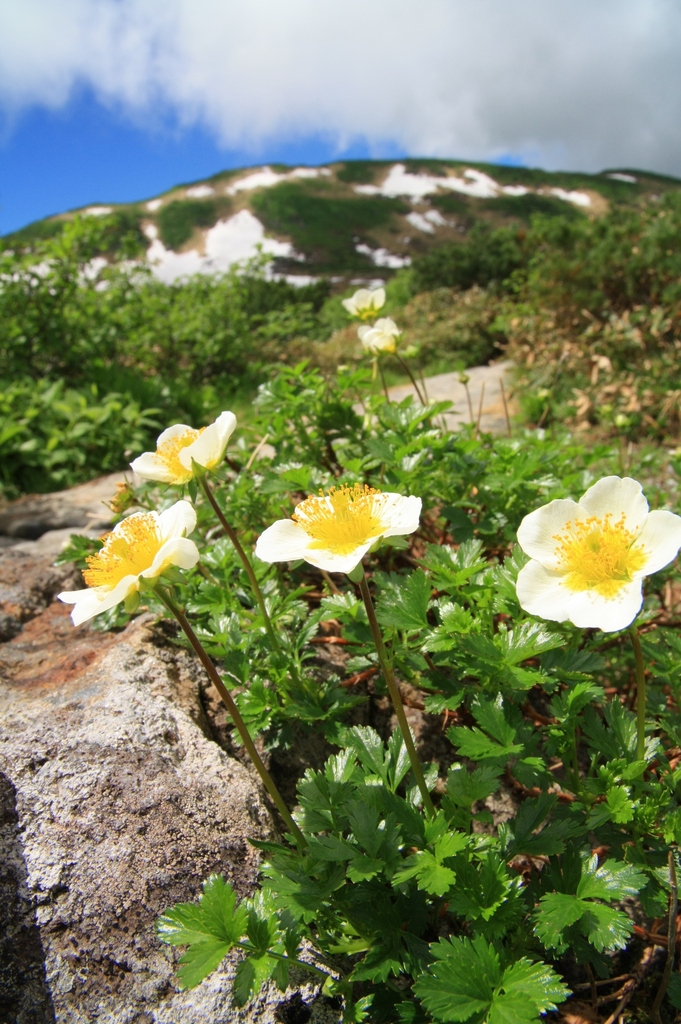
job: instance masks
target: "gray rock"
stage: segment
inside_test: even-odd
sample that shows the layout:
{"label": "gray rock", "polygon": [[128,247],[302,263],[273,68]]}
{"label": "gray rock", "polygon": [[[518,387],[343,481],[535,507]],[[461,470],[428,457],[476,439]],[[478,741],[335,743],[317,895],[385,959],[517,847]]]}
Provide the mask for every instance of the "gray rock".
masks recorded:
{"label": "gray rock", "polygon": [[[231,1001],[230,984],[236,961],[230,958],[196,990],[179,993],[173,982],[177,952],[159,944],[154,929],[157,916],[177,900],[197,900],[203,878],[219,870],[243,896],[253,891],[259,859],[247,840],[271,834],[272,826],[256,776],[214,742],[204,707],[202,671],[193,655],[164,640],[148,615],[140,617],[119,634],[95,632],[89,625],[73,628],[66,605],[46,602],[56,579],[39,598],[24,601],[25,616],[20,633],[0,646],[0,884],[0,921],[5,937],[0,944],[0,1021],[21,1024],[92,1024],[193,1024],[287,1020],[285,995],[268,988],[252,1006],[240,1011]],[[307,1004],[288,1019],[337,1020],[337,1012],[315,997],[313,988],[300,987]],[[2,558],[31,556],[11,549],[0,554]],[[36,555],[35,584],[42,563]]]}
{"label": "gray rock", "polygon": [[9,504],[0,513],[0,534],[10,538],[37,539],[47,532],[72,527],[104,530],[113,522],[113,515],[107,504],[113,499],[118,485],[128,479],[134,479],[134,474],[121,472],[105,476],[62,492],[24,496]]}

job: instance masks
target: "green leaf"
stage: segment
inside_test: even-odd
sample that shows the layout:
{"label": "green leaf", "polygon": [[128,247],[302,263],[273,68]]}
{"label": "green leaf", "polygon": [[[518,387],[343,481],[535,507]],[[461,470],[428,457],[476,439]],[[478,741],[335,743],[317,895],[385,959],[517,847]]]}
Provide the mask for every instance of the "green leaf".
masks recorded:
{"label": "green leaf", "polygon": [[428,626],[427,613],[432,587],[431,582],[424,572],[420,569],[401,579],[399,585],[383,592],[376,608],[376,615],[380,624],[384,626],[392,626],[412,633]]}
{"label": "green leaf", "polygon": [[177,975],[182,988],[193,988],[216,967],[232,947],[240,940],[247,930],[247,912],[245,906],[236,907],[236,895],[230,884],[218,875],[211,875],[203,887],[203,892],[198,904],[179,904],[169,910],[157,920],[157,930],[160,940],[171,945],[189,945],[188,949],[180,960],[182,966]]}
{"label": "green leaf", "polygon": [[485,799],[497,791],[499,787],[499,777],[503,770],[495,765],[482,766],[469,773],[463,764],[456,764],[448,771],[446,797],[459,807],[470,808],[472,804]]}
{"label": "green leaf", "polygon": [[562,893],[551,893],[542,897],[535,913],[536,922],[534,930],[536,935],[547,948],[562,949],[565,945],[562,934],[565,929],[580,920],[586,908],[582,900],[573,895]]}
{"label": "green leaf", "polygon": [[549,630],[541,623],[527,622],[507,632],[499,632],[495,639],[504,656],[506,663],[513,666],[546,651],[562,646],[565,641],[563,636]]}
{"label": "green leaf", "polygon": [[473,727],[453,726],[448,730],[446,735],[457,749],[460,755],[475,761],[490,759],[506,760],[510,757],[523,751],[523,744],[512,744],[502,745],[486,736],[480,729]]}
{"label": "green leaf", "polygon": [[594,855],[582,864],[582,876],[577,889],[577,895],[581,898],[597,898],[607,900],[619,900],[629,896],[634,896],[647,884],[647,876],[639,871],[632,865],[608,859],[600,868],[598,864],[598,857]]}
{"label": "green leaf", "polygon": [[633,930],[633,924],[629,918],[624,912],[600,903],[585,903],[585,912],[580,922],[580,929],[586,936],[591,944],[600,952],[608,950],[625,948],[627,941]]}
{"label": "green leaf", "polygon": [[414,991],[437,1022],[484,1022],[488,1024],[534,1024],[542,1013],[552,1010],[569,995],[569,990],[551,968],[543,964],[534,964],[526,958],[522,958],[502,972],[497,951],[481,935],[472,940],[465,938],[442,940],[430,949],[436,959],[415,983]]}
{"label": "green leaf", "polygon": [[472,941],[466,938],[443,939],[431,946],[431,954],[436,958],[414,985],[414,992],[437,1021],[465,1022],[478,1014],[486,1014],[492,1003],[495,989],[501,979],[498,953],[480,936]]}

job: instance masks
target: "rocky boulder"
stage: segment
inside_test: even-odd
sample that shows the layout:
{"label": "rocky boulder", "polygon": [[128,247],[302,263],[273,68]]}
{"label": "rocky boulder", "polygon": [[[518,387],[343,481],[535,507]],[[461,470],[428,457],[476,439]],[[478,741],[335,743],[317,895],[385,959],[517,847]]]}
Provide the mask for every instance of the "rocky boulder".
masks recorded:
{"label": "rocky boulder", "polygon": [[244,895],[253,891],[259,862],[247,839],[271,834],[272,824],[256,775],[222,748],[210,719],[215,700],[194,656],[171,642],[150,616],[141,616],[120,633],[99,633],[89,624],[73,628],[67,607],[54,599],[59,589],[80,585],[73,567],[53,568],[54,557],[68,529],[0,551],[0,609],[10,626],[0,647],[0,937],[0,1023],[5,1024],[92,1024],[218,1024],[237,1021],[300,1021],[338,1018],[322,1001],[309,1006],[310,994],[265,992],[254,1006],[238,1011],[228,994],[234,962],[229,960],[196,990],[180,993],[172,983],[177,953],[159,944],[154,931],[156,916],[177,900],[196,900],[202,879],[218,870]]}

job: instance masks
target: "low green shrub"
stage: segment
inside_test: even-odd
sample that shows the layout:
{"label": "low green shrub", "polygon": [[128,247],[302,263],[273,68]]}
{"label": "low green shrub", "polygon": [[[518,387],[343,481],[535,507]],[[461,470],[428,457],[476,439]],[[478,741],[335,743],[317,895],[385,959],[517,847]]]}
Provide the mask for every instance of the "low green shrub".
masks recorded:
{"label": "low green shrub", "polygon": [[100,393],[94,384],[80,391],[67,387],[63,380],[25,380],[8,383],[0,391],[0,492],[4,498],[11,498],[22,492],[43,492],[61,489],[123,467],[132,452],[152,442],[160,426],[159,409],[142,407],[124,395],[113,392]]}

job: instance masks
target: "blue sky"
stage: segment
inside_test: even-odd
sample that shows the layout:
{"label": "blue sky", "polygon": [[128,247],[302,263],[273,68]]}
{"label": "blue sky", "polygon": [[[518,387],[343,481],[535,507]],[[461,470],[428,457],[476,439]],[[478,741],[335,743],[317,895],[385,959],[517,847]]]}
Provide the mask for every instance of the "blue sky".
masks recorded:
{"label": "blue sky", "polygon": [[8,0],[0,5],[0,234],[43,216],[90,203],[137,200],[228,167],[276,162],[315,163],[345,157],[393,157],[412,155],[509,162],[559,169],[641,168],[681,176],[681,133],[677,130],[681,97],[681,5],[672,0],[488,0],[380,0],[200,0]]}
{"label": "blue sky", "polygon": [[20,114],[14,125],[0,129],[0,235],[6,234],[34,220],[75,207],[99,203],[131,202],[153,196],[175,185],[205,178],[223,169],[259,163],[317,164],[341,157],[362,158],[373,156],[396,158],[407,154],[396,144],[370,148],[367,142],[357,138],[340,152],[334,140],[319,133],[293,138],[270,140],[265,148],[224,148],[208,128],[199,124],[181,128],[169,122],[147,126],[134,123],[125,113],[103,106],[90,91],[80,89],[64,108],[55,111],[37,105]]}

